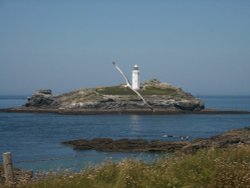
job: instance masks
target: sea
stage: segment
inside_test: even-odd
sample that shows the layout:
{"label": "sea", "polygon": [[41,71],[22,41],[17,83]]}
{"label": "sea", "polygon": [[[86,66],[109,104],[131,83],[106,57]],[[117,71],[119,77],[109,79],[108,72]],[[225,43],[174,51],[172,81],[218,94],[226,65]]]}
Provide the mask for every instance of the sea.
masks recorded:
{"label": "sea", "polygon": [[[115,139],[126,138],[141,138],[149,140],[157,140],[176,141],[183,137],[187,138],[191,140],[198,138],[205,138],[223,133],[230,130],[250,126],[250,114],[230,114],[208,115],[204,114],[163,115],[68,115],[29,113],[0,113],[0,154],[7,152],[11,152],[13,161],[15,167],[23,169],[32,170],[35,172],[46,171],[53,171],[70,170],[77,171],[92,166],[99,165],[108,161],[119,161],[125,159],[134,159],[152,162],[166,155],[172,154],[160,153],[136,152],[98,152],[94,150],[88,150],[84,151],[76,150],[69,146],[61,144],[64,141],[79,139],[89,139],[102,137],[106,137]],[[243,110],[250,111],[250,96],[198,96],[205,104],[207,108],[223,110]],[[0,108],[18,107],[25,103],[27,96],[0,96]],[[165,135],[171,135],[174,137],[168,137]],[[2,156],[0,162],[2,164]]]}

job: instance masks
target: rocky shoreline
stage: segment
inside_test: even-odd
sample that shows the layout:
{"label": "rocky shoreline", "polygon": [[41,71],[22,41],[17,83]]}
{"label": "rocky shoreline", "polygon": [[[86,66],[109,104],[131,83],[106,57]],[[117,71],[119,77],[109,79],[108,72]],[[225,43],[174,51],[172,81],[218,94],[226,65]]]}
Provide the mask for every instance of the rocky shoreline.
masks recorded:
{"label": "rocky shoreline", "polygon": [[107,110],[101,109],[63,109],[65,110],[57,109],[53,109],[33,108],[24,108],[20,107],[22,108],[14,108],[0,109],[0,112],[13,113],[51,113],[65,115],[90,115],[111,114],[122,114],[147,115],[177,115],[179,114],[184,115],[182,114],[190,115],[194,114],[201,115],[209,115],[230,114],[250,114],[250,111],[236,110],[224,110],[206,109],[198,111],[188,111],[178,110],[158,109],[151,110],[149,109],[125,109],[121,110],[117,109],[105,109]]}
{"label": "rocky shoreline", "polygon": [[174,152],[179,151],[185,153],[194,153],[200,149],[207,148],[216,147],[221,148],[225,148],[233,146],[246,145],[250,145],[250,126],[245,128],[239,129],[226,132],[226,133],[208,138],[201,139],[197,139],[193,141],[177,141],[173,142],[160,140],[154,140],[150,141],[143,139],[131,139],[123,138],[125,139],[114,140],[110,138],[95,138],[91,140],[84,139],[68,141],[63,142],[63,144],[72,146],[74,149],[81,150],[88,150],[93,149],[97,151],[114,152]]}

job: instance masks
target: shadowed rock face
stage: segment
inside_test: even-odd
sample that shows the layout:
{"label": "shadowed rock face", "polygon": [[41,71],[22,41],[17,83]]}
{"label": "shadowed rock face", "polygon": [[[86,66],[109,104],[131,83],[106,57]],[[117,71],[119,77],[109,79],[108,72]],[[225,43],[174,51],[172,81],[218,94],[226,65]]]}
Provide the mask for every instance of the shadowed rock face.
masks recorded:
{"label": "shadowed rock face", "polygon": [[205,139],[199,139],[191,142],[185,141],[181,141],[173,142],[156,140],[152,141],[148,141],[144,139],[124,139],[114,140],[110,138],[97,138],[90,140],[83,139],[79,140],[75,140],[63,142],[63,144],[71,145],[74,149],[85,150],[94,149],[98,151],[125,152],[132,152],[136,151],[143,152],[153,152],[157,151],[166,152],[171,152],[180,151],[186,153],[194,153],[200,149],[214,147],[224,148],[241,145],[241,144],[248,145],[250,144],[250,127],[240,129],[227,132],[221,135],[215,136]]}
{"label": "shadowed rock face", "polygon": [[[113,110],[145,109],[149,108],[129,89],[122,85],[118,86],[108,87],[104,87],[89,89],[81,89],[57,96],[53,96],[51,90],[41,90],[35,93],[29,98],[27,102],[24,106],[26,108],[35,108],[54,109],[73,110],[90,109]],[[190,94],[185,92],[181,89],[170,85],[166,83],[162,83],[156,80],[146,81],[142,86],[139,91],[143,96],[148,103],[155,109],[177,110],[182,111],[198,111],[204,109],[204,105],[202,101],[194,97]]]}
{"label": "shadowed rock face", "polygon": [[52,95],[52,91],[50,90],[39,90],[30,97],[29,96],[28,100],[24,106],[27,107],[32,107],[43,108],[54,107],[58,106],[58,103],[54,96]]}

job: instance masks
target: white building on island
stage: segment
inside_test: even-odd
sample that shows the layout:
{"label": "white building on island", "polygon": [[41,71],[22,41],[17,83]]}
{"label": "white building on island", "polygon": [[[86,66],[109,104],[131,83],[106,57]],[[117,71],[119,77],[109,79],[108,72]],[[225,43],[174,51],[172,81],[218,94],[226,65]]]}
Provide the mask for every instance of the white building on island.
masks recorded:
{"label": "white building on island", "polygon": [[140,88],[140,74],[138,65],[134,65],[132,72],[132,89],[137,90],[141,89]]}

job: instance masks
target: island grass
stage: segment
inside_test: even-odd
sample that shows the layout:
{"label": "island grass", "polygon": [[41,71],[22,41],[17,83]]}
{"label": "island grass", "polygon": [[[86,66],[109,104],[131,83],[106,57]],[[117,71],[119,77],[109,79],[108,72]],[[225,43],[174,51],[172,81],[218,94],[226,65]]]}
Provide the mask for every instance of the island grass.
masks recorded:
{"label": "island grass", "polygon": [[171,188],[176,187],[196,188],[209,187],[226,187],[231,188],[240,187],[245,188],[250,187],[250,146],[242,146],[242,147],[223,149],[216,149],[202,150],[193,155],[188,155],[180,154],[173,157],[166,157],[152,164],[145,163],[141,161],[131,160],[124,160],[118,163],[109,162],[94,168],[86,169],[79,173],[65,173],[54,175],[50,175],[46,178],[42,180],[29,183],[20,187],[27,188],[107,188],[162,188],[167,187]]}
{"label": "island grass", "polygon": [[135,94],[130,88],[121,86],[114,86],[110,87],[106,87],[95,90],[97,91],[97,93],[105,95],[135,95]]}
{"label": "island grass", "polygon": [[163,88],[165,89],[155,87],[151,86],[153,87],[147,87],[146,89],[140,90],[140,93],[143,95],[161,95],[176,96],[178,94],[178,90],[174,88]]}
{"label": "island grass", "polygon": [[[178,90],[174,88],[164,88],[164,89],[151,86],[152,87],[148,87],[145,89],[140,89],[139,92],[143,95],[162,95],[175,96],[179,94]],[[100,88],[96,90],[99,94],[108,95],[135,95],[135,94],[130,88],[121,86],[113,86],[115,87],[110,87]]]}

